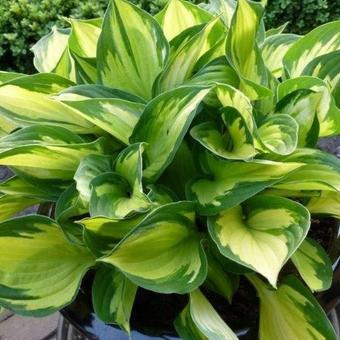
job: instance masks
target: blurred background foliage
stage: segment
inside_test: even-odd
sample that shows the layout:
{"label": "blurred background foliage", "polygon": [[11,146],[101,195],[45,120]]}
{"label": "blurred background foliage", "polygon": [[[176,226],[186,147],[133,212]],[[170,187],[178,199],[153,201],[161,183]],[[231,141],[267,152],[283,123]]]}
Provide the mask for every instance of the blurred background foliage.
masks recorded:
{"label": "blurred background foliage", "polygon": [[[33,56],[29,49],[39,38],[48,33],[53,25],[61,27],[67,25],[63,17],[69,17],[87,19],[103,15],[108,0],[0,0],[0,69],[28,73],[34,73],[32,61]],[[266,28],[277,27],[284,23],[289,22],[287,30],[299,34],[304,34],[320,24],[330,21],[340,19],[340,0],[268,0],[266,19]],[[155,14],[166,4],[167,0],[130,0],[150,13]],[[196,4],[203,0],[190,0]]]}

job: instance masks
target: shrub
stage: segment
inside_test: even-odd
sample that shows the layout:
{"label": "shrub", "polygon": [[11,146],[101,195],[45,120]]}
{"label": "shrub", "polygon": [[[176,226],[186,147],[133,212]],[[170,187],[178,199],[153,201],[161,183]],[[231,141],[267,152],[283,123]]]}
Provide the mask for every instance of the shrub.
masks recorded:
{"label": "shrub", "polygon": [[[264,31],[262,22],[263,8],[259,3],[240,0],[238,4],[215,2],[205,10],[182,0],[172,0],[155,18],[125,0],[113,0],[103,19],[69,20],[70,29],[54,29],[34,46],[34,63],[40,74],[24,76],[13,73],[0,73],[0,124],[3,136],[0,140],[0,165],[9,166],[16,176],[0,184],[0,305],[23,315],[41,316],[52,313],[73,301],[86,271],[92,268],[95,274],[92,292],[95,312],[105,322],[118,324],[129,333],[129,318],[138,286],[159,293],[189,294],[190,300],[175,322],[178,333],[186,339],[236,339],[235,334],[211,305],[207,292],[214,291],[223,300],[231,301],[241,279],[251,281],[260,299],[260,339],[335,339],[335,334],[325,314],[310,291],[321,291],[329,288],[332,280],[332,265],[325,250],[308,235],[312,213],[339,217],[340,160],[315,148],[319,136],[337,135],[340,131],[339,103],[333,97],[339,87],[340,20],[321,26],[303,37],[274,30]],[[34,204],[46,205],[50,217],[40,215],[12,218],[15,213]],[[282,269],[290,258],[300,275],[286,275]]]}
{"label": "shrub", "polygon": [[29,50],[32,45],[41,37],[48,33],[51,28],[55,25],[60,27],[65,26],[65,22],[61,17],[88,18],[102,16],[108,0],[87,0],[83,1],[79,0],[14,0],[2,0],[0,3],[0,63],[1,69],[23,72],[33,73],[32,56]]}

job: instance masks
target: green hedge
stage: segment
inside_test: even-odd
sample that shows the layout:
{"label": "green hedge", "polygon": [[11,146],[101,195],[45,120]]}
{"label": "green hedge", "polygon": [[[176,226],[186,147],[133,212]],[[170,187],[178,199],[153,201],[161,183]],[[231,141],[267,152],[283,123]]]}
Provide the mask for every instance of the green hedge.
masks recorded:
{"label": "green hedge", "polygon": [[[0,0],[0,69],[30,73],[34,72],[32,61],[32,55],[29,49],[39,38],[47,33],[53,25],[65,26],[65,22],[61,17],[92,18],[102,15],[107,4],[108,0]],[[285,22],[290,21],[289,31],[302,34],[323,23],[340,18],[340,0],[269,0],[266,22],[267,27],[276,27]],[[131,0],[154,15],[168,0]],[[192,0],[192,2],[202,2],[199,0]]]}

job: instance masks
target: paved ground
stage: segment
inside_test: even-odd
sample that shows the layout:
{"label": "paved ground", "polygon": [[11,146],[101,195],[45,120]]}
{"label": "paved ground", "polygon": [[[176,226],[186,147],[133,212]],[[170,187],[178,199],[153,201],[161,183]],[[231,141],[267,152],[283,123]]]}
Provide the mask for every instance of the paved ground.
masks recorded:
{"label": "paved ground", "polygon": [[59,316],[59,312],[49,317],[44,318],[40,318],[20,317],[6,311],[0,314],[0,340],[56,340],[56,332]]}

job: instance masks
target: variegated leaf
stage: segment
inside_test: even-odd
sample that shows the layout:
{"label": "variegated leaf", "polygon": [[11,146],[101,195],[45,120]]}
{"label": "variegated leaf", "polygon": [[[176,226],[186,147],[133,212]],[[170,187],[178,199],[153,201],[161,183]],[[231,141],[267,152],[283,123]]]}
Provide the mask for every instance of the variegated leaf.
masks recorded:
{"label": "variegated leaf", "polygon": [[[329,215],[334,217],[340,220],[340,193],[331,191],[322,191],[320,195],[311,198],[306,206],[309,211],[313,214]],[[1,192],[1,185],[0,190]]]}
{"label": "variegated leaf", "polygon": [[163,68],[168,56],[168,44],[160,27],[156,20],[147,13],[130,3],[124,0],[112,0],[109,5],[105,15],[101,34],[98,43],[97,66],[98,64],[98,80],[102,84],[126,91],[146,99],[150,99],[154,81]]}
{"label": "variegated leaf", "polygon": [[[308,64],[307,64],[303,70],[302,75],[316,77],[321,79],[325,82],[332,92],[336,93],[336,89],[340,86],[339,81],[340,83],[340,50],[332,52],[322,55],[314,59]],[[334,98],[337,103],[340,108],[338,97],[334,94]]]}
{"label": "variegated leaf", "polygon": [[236,7],[236,3],[238,3],[234,0],[211,0],[206,4],[207,3],[202,3],[199,5],[215,16],[221,16],[222,19],[224,23],[227,27],[230,27],[232,18]]}
{"label": "variegated leaf", "polygon": [[64,29],[60,29],[55,26],[53,26],[51,31],[37,42],[31,49],[34,54],[33,62],[36,69],[41,73],[54,73],[74,81],[76,80],[74,60],[72,58],[68,46],[69,37],[71,32],[70,28]]}
{"label": "variegated leaf", "polygon": [[92,288],[93,304],[94,311],[99,318],[106,323],[111,323],[119,325],[124,330],[128,333],[130,333],[130,328],[129,321],[136,293],[137,289],[137,286],[127,279],[121,272],[116,269],[104,266],[96,272]]}
{"label": "variegated leaf", "polygon": [[86,245],[92,252],[92,253],[98,257],[106,255],[111,251],[118,242],[122,239],[133,229],[139,224],[144,217],[144,215],[140,215],[130,219],[119,220],[115,219],[111,219],[104,217],[89,217],[78,221],[77,223],[82,225],[84,228],[84,241]]}
{"label": "variegated leaf", "polygon": [[[210,235],[217,245],[221,253],[228,258],[261,274],[267,278],[271,285],[276,286],[278,274],[285,263],[300,245],[303,240],[306,236],[310,226],[310,218],[308,210],[298,203],[285,198],[265,195],[251,198],[243,204],[227,210],[222,211],[216,216],[212,216],[208,218],[208,227]],[[243,246],[247,243],[247,247]]]}
{"label": "variegated leaf", "polygon": [[286,54],[283,61],[286,73],[292,78],[298,77],[302,74],[305,67],[316,58],[320,56],[340,49],[340,20],[332,22],[320,26],[316,28],[292,45]]}
{"label": "variegated leaf", "polygon": [[[260,4],[246,0],[239,0],[234,14],[232,20],[226,43],[226,55],[229,62],[235,69],[241,78],[240,89],[250,97],[252,98],[256,96],[254,89],[259,86],[266,88],[269,84],[268,71],[266,67],[257,43],[257,38],[263,13],[263,9]],[[268,92],[264,91],[264,96],[269,95],[272,93],[268,88]]]}
{"label": "variegated leaf", "polygon": [[236,335],[223,320],[216,311],[199,289],[197,289],[190,293],[190,314],[192,319],[194,323],[201,333],[205,335],[207,339],[226,340],[237,340],[238,338]]}
{"label": "variegated leaf", "polygon": [[25,209],[38,204],[42,203],[44,200],[42,199],[30,197],[26,197],[21,195],[2,195],[4,196],[0,196],[0,222],[2,222],[12,217],[16,214],[21,212]]}
{"label": "variegated leaf", "polygon": [[325,250],[317,242],[312,239],[307,237],[302,243],[296,252],[293,254],[291,259],[298,270],[301,276],[305,282],[312,291],[322,291],[326,290],[330,288],[332,283],[333,272],[331,260]]}
{"label": "variegated leaf", "polygon": [[90,154],[102,154],[109,150],[107,147],[107,140],[102,137],[96,141],[89,143],[58,145],[44,145],[36,144],[19,146],[0,152],[0,165],[4,165],[12,167],[17,171],[28,176],[41,179],[59,179],[64,180],[73,178],[74,173],[78,167],[80,160]]}
{"label": "variegated leaf", "polygon": [[192,86],[184,86],[174,90],[170,90],[160,95],[148,103],[134,130],[131,138],[131,142],[146,142],[144,154],[145,158],[145,169],[143,173],[144,178],[150,181],[156,180],[173,159],[195,115],[198,106],[210,89],[206,87]]}
{"label": "variegated leaf", "polygon": [[94,178],[102,173],[109,172],[113,171],[113,159],[111,156],[90,154],[81,160],[77,169],[76,173],[74,174],[74,178],[77,184],[77,189],[81,197],[84,202],[89,202],[91,193],[90,183]]}
{"label": "variegated leaf", "polygon": [[290,46],[296,42],[300,37],[294,34],[277,34],[269,36],[265,39],[264,43],[261,47],[263,59],[267,67],[273,74],[276,78],[280,78],[282,76],[283,62],[283,58]]}
{"label": "variegated leaf", "polygon": [[136,284],[147,289],[163,293],[184,293],[189,292],[201,285],[207,276],[207,261],[200,242],[200,237],[194,226],[195,213],[193,204],[188,202],[178,202],[165,205],[152,211],[140,224],[117,245],[109,255],[101,259],[104,263],[109,263],[123,271],[128,278]]}
{"label": "variegated leaf", "polygon": [[220,39],[224,32],[224,27],[218,18],[212,21],[190,39],[182,46],[170,57],[169,61],[157,81],[155,89],[158,94],[168,90],[175,88],[182,84],[191,77],[196,63],[202,55],[214,46]]}
{"label": "variegated leaf", "polygon": [[69,97],[66,93],[66,101],[63,94],[56,97],[56,98],[72,109],[83,119],[94,125],[99,127],[112,135],[122,142],[127,144],[134,128],[137,123],[140,116],[143,111],[145,105],[141,103],[131,102],[120,98],[104,99],[96,99],[74,100],[67,100]]}
{"label": "variegated leaf", "polygon": [[213,215],[225,209],[231,208],[237,205],[265,189],[281,181],[290,173],[302,166],[300,163],[289,163],[255,160],[251,162],[246,162],[230,161],[218,159],[211,155],[205,154],[201,160],[202,165],[206,174],[206,177],[195,179],[190,182],[187,187],[187,194],[190,199],[196,201],[198,205],[198,211],[204,215]]}
{"label": "variegated leaf", "polygon": [[288,115],[284,114],[275,114],[271,115],[268,115],[261,123],[257,131],[259,136],[260,140],[264,147],[264,152],[266,149],[271,152],[283,155],[286,155],[291,153],[296,149],[298,140],[298,133],[299,127],[295,119]]}
{"label": "variegated leaf", "polygon": [[74,84],[68,80],[57,75],[51,74],[39,74],[17,78],[0,86],[0,116],[3,116],[9,120],[14,122],[17,126],[28,126],[36,124],[45,124],[61,126],[75,132],[89,133],[93,125],[81,117],[73,110],[61,103],[50,98],[53,95]]}
{"label": "variegated leaf", "polygon": [[[319,136],[327,136],[340,133],[340,110],[336,105],[331,93],[325,82],[318,78],[306,76],[296,78],[287,80],[279,85],[277,91],[278,103],[277,107],[278,111],[292,116],[298,121],[300,129],[299,134],[299,145],[302,146],[308,145],[308,140],[313,132],[313,125],[316,118],[320,127]],[[313,142],[318,136],[317,134],[312,138]]]}
{"label": "variegated leaf", "polygon": [[21,315],[42,316],[54,313],[68,304],[75,298],[83,276],[89,268],[95,264],[94,258],[85,248],[69,244],[57,224],[49,218],[41,216],[25,216],[0,223],[0,243],[2,251],[0,262],[0,304]]}
{"label": "variegated leaf", "polygon": [[287,190],[317,190],[336,191],[340,191],[340,160],[334,156],[317,150],[309,149],[298,149],[290,155],[284,157],[272,156],[270,158],[277,161],[280,161],[287,165],[288,164],[300,163],[302,166],[298,169],[285,177],[281,183],[274,184],[275,188]]}
{"label": "variegated leaf", "polygon": [[161,26],[167,39],[170,41],[185,30],[191,27],[209,22],[213,17],[212,15],[203,9],[189,2],[181,0],[170,0],[167,4],[155,17]]}
{"label": "variegated leaf", "polygon": [[277,340],[285,340],[289,339],[293,340],[307,339],[330,340],[336,340],[336,336],[333,328],[325,313],[315,298],[310,292],[298,279],[293,276],[286,277],[280,284],[277,291],[269,287],[254,275],[248,275],[248,277],[256,289],[260,300],[260,322],[259,339],[264,340],[274,339]]}
{"label": "variegated leaf", "polygon": [[136,213],[140,213],[148,211],[152,205],[146,194],[144,194],[142,184],[142,155],[143,149],[142,144],[137,143],[129,146],[120,153],[115,161],[114,168],[114,172],[103,173],[92,180],[90,184],[91,190],[90,203],[89,208],[91,216],[102,216],[110,218],[115,218],[119,219],[131,216]]}

